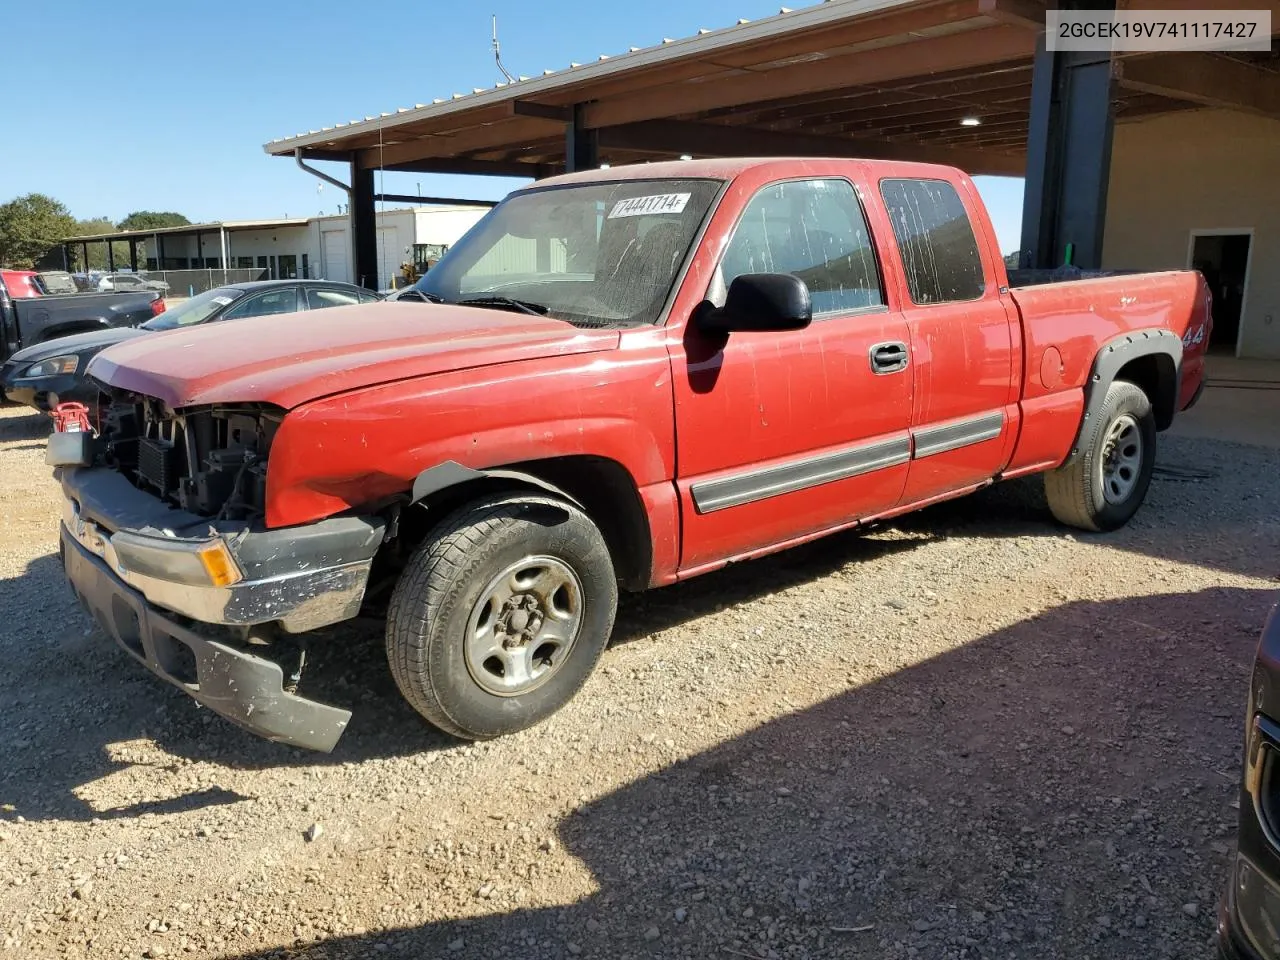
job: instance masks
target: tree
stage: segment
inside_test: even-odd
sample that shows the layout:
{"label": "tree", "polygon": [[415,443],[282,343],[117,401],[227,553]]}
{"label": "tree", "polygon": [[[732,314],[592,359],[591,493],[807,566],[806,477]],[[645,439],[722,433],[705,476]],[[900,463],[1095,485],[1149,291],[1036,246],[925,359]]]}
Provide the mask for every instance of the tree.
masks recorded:
{"label": "tree", "polygon": [[150,230],[179,226],[189,225],[190,221],[183,215],[175,212],[136,211],[124,218],[117,226],[122,231]]}
{"label": "tree", "polygon": [[0,207],[0,264],[17,269],[30,269],[64,238],[73,234],[77,223],[63,204],[43,194],[33,193],[14,199]]}
{"label": "tree", "polygon": [[[88,243],[88,263],[80,263],[81,251],[78,245],[73,245],[71,255],[77,269],[106,271],[110,267],[105,244],[101,242]],[[117,233],[117,227],[107,217],[99,217],[78,221],[75,225],[74,236],[90,236]],[[112,251],[117,269],[130,266],[128,242],[112,242]]]}

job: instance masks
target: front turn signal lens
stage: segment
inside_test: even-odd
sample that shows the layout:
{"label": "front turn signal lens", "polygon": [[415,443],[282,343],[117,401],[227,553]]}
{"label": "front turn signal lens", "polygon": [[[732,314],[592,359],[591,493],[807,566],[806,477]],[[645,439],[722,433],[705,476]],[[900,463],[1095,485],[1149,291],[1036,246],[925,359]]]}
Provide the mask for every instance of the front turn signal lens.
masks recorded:
{"label": "front turn signal lens", "polygon": [[229,586],[243,580],[243,574],[231,554],[226,544],[221,540],[215,540],[201,547],[196,554],[200,560],[211,583],[217,587]]}

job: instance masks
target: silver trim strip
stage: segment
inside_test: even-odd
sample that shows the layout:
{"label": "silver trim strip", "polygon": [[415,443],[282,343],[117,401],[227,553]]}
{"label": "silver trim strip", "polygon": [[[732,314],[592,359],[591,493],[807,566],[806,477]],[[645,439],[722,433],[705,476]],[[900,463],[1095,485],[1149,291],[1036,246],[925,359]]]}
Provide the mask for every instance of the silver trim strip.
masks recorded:
{"label": "silver trim strip", "polygon": [[696,483],[691,486],[691,493],[697,512],[704,514],[848,478],[908,462],[910,458],[910,439],[906,435],[885,440],[860,444],[815,457],[806,458],[730,476]]}
{"label": "silver trim strip", "polygon": [[1005,418],[1003,411],[997,411],[938,426],[932,426],[913,431],[915,444],[913,458],[918,459],[950,451],[998,437],[1002,432]]}

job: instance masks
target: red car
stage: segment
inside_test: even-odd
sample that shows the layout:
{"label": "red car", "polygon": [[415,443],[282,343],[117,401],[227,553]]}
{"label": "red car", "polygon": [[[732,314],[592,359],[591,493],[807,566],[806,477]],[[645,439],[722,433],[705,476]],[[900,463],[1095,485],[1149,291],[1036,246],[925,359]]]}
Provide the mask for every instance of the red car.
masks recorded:
{"label": "red car", "polygon": [[569,701],[593,670],[610,636],[619,591],[659,586],[1026,474],[1043,473],[1053,514],[1075,528],[1107,531],[1128,522],[1147,493],[1159,432],[1199,395],[1210,316],[1208,291],[1197,272],[1126,274],[1011,288],[989,219],[971,180],[958,170],[930,165],[853,160],[782,159],[664,162],[542,180],[509,196],[468,233],[413,289],[417,299],[254,321],[229,340],[219,329],[192,329],[128,341],[99,354],[88,369],[108,394],[90,430],[54,434],[49,446],[67,501],[61,542],[69,580],[109,633],[142,662],[216,711],[272,739],[329,750],[350,714],[296,695],[308,632],[386,602],[388,660],[402,693],[426,719],[460,738],[489,738],[532,726]]}
{"label": "red car", "polygon": [[0,281],[8,291],[10,297],[17,299],[23,299],[43,296],[47,293],[42,284],[38,273],[34,271],[0,270]]}

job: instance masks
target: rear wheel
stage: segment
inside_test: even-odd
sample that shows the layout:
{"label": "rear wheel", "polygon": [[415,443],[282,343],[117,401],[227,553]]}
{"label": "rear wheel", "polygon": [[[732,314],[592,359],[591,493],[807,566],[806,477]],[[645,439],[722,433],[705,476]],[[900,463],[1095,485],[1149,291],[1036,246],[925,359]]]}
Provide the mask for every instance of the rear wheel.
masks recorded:
{"label": "rear wheel", "polygon": [[1087,531],[1106,531],[1116,529],[1129,521],[1143,502],[1150,482],[1156,451],[1156,426],[1149,398],[1139,387],[1127,381],[1114,381],[1108,389],[1100,413],[1081,438],[1082,451],[1074,462],[1044,475],[1045,491],[1051,511],[1060,522]]}
{"label": "rear wheel", "polygon": [[388,612],[387,649],[392,672],[402,694],[427,720],[451,734],[466,739],[485,739],[512,733],[540,722],[569,701],[590,675],[607,644],[616,610],[617,588],[613,566],[602,535],[589,518],[572,504],[539,496],[501,495],[472,502],[440,522],[411,558],[394,591]]}

